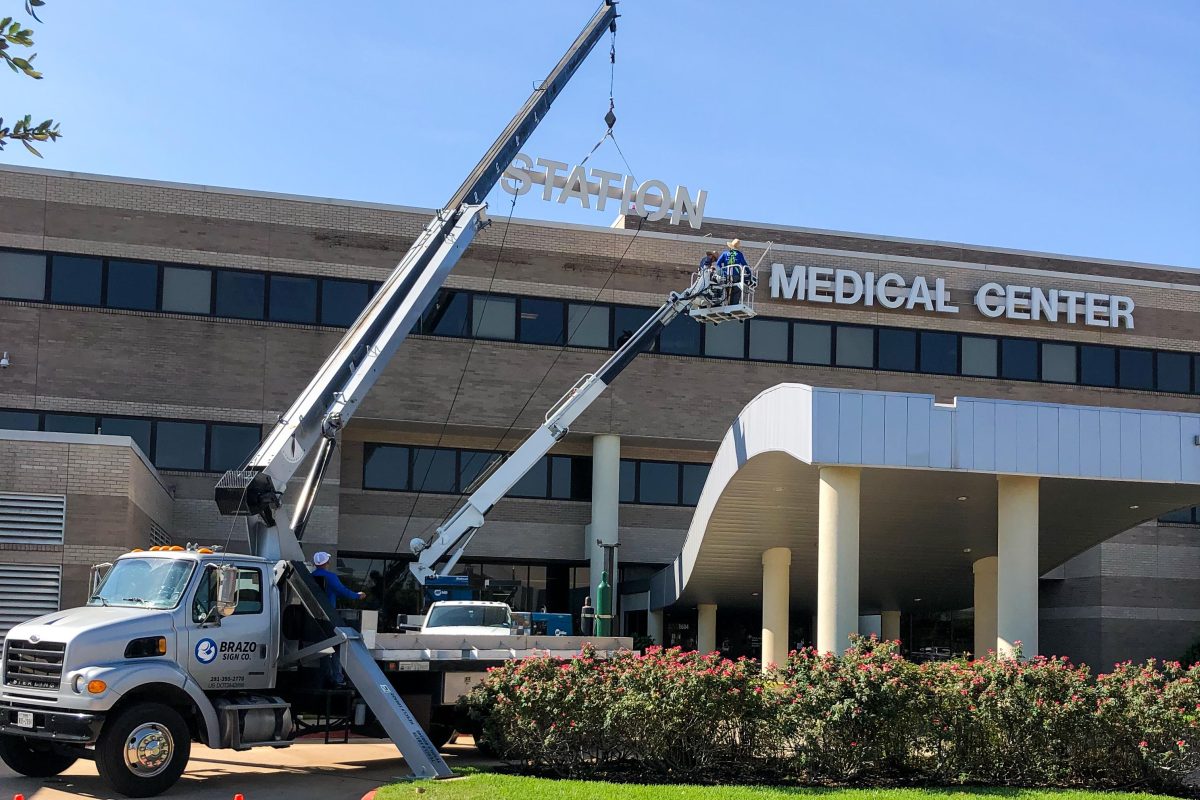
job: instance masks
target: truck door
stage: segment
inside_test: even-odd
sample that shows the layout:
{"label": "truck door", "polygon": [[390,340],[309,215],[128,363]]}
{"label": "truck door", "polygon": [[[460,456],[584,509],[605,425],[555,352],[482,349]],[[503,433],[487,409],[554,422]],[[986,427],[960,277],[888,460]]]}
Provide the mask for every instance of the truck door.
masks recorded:
{"label": "truck door", "polygon": [[189,602],[189,644],[186,654],[188,672],[205,690],[235,690],[271,688],[272,684],[272,608],[265,593],[267,586],[262,565],[239,566],[238,600],[234,613],[218,620],[215,609],[217,579],[215,564],[208,564]]}

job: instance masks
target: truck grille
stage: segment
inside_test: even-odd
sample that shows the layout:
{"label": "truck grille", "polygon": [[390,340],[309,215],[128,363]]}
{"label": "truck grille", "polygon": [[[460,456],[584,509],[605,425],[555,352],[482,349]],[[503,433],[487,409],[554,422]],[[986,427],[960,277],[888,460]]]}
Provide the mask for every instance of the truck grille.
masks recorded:
{"label": "truck grille", "polygon": [[65,643],[43,641],[35,643],[20,640],[8,639],[5,644],[4,682],[6,686],[36,689],[57,690],[60,683],[65,652]]}

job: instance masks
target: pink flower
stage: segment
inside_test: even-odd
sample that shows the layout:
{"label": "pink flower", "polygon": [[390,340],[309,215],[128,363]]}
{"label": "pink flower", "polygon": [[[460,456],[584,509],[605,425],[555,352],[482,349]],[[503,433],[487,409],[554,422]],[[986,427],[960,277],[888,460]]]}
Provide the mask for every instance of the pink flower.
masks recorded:
{"label": "pink flower", "polygon": [[1139,743],[1139,747],[1142,748],[1146,748],[1148,747],[1148,743],[1144,740],[1140,742]]}

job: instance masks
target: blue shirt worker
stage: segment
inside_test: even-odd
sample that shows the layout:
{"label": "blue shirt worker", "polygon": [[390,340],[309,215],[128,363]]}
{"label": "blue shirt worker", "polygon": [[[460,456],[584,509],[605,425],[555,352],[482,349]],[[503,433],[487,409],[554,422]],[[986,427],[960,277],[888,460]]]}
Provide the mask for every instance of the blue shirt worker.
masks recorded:
{"label": "blue shirt worker", "polygon": [[[366,598],[365,592],[356,592],[346,587],[340,580],[336,574],[327,568],[331,558],[329,553],[321,551],[314,554],[313,561],[316,568],[312,573],[315,580],[325,591],[330,605],[336,609],[338,597],[351,600]],[[339,653],[336,647],[334,653],[326,656],[322,660],[322,671],[327,683],[336,688],[344,686],[344,677]]]}
{"label": "blue shirt worker", "polygon": [[[731,284],[739,283],[742,279],[742,269],[748,265],[746,259],[740,248],[740,239],[735,238],[727,242],[727,249],[721,253],[717,260],[716,265],[719,274]],[[739,287],[730,287],[729,304],[738,304],[741,300],[741,291]]]}

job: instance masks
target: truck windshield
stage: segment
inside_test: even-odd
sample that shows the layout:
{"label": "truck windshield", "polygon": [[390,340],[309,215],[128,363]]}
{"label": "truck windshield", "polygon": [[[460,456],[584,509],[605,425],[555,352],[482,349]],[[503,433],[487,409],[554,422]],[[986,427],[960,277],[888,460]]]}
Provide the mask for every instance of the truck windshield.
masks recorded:
{"label": "truck windshield", "polygon": [[88,606],[118,606],[163,609],[173,608],[179,603],[195,566],[193,560],[153,558],[130,558],[118,560],[108,572],[97,591],[88,600]]}
{"label": "truck windshield", "polygon": [[508,609],[500,606],[441,606],[432,609],[425,622],[425,628],[444,627],[487,627],[510,628],[510,618]]}

